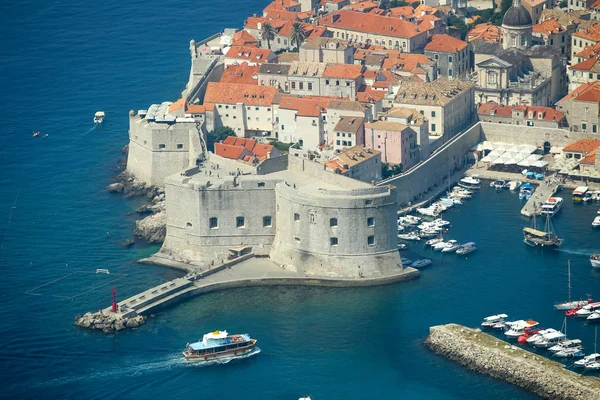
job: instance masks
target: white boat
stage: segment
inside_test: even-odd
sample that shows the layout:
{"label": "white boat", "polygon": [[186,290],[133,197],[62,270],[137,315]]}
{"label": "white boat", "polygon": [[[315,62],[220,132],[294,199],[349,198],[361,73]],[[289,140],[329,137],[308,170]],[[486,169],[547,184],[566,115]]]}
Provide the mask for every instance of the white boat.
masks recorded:
{"label": "white boat", "polygon": [[103,123],[103,121],[105,117],[105,113],[103,111],[99,111],[95,113],[94,118],[94,123],[99,124]]}
{"label": "white boat", "polygon": [[553,354],[553,356],[560,358],[577,358],[582,357],[586,354],[583,353],[583,349],[584,348],[581,347],[577,348],[572,348],[559,351]]}
{"label": "white boat", "polygon": [[592,322],[600,322],[600,311],[596,311],[594,312],[586,318],[587,321]]}
{"label": "white boat", "polygon": [[408,215],[409,216],[403,216],[398,218],[398,221],[403,225],[418,225],[422,220],[420,217]]}
{"label": "white boat", "polygon": [[560,310],[564,311],[568,310],[577,309],[589,303],[589,299],[584,301],[585,300],[571,301],[571,288],[570,259],[568,262],[568,302],[559,303],[554,305],[555,310]]}
{"label": "white boat", "polygon": [[434,246],[442,242],[443,242],[443,238],[433,238],[435,239],[431,239],[426,242],[425,245],[430,246]]}
{"label": "white boat", "polygon": [[436,217],[440,214],[441,210],[440,210],[436,208],[429,207],[425,208],[417,208],[416,210],[418,213],[422,215]]}
{"label": "white boat", "polygon": [[600,216],[596,217],[595,217],[592,223],[593,228],[600,227]]}
{"label": "white boat", "polygon": [[518,181],[510,181],[508,184],[508,186],[509,190],[514,191],[518,189],[522,184],[522,181],[516,180]]}
{"label": "white boat", "polygon": [[587,371],[596,371],[600,370],[600,362],[596,362],[585,365],[585,369]]}
{"label": "white boat", "polygon": [[461,247],[456,250],[456,254],[461,255],[465,255],[477,250],[477,245],[473,242],[464,243]]}
{"label": "white boat", "polygon": [[450,245],[445,247],[441,250],[443,254],[444,253],[448,253],[455,252],[463,246],[456,241]]}
{"label": "white boat", "polygon": [[487,328],[492,328],[496,325],[502,323],[504,323],[505,319],[509,317],[505,314],[496,314],[498,315],[494,315],[486,317],[485,317],[482,323],[481,324],[482,327]]}
{"label": "white boat", "polygon": [[215,331],[203,335],[203,339],[187,345],[186,349],[183,353],[184,358],[189,361],[211,361],[224,358],[237,358],[249,354],[254,350],[257,340],[252,338],[247,334],[240,334],[228,335],[227,331]]}
{"label": "white boat", "polygon": [[450,248],[459,244],[458,243],[456,240],[449,240],[449,241],[441,243],[439,243],[432,249],[435,251],[442,251],[447,248]]}
{"label": "white boat", "polygon": [[496,180],[491,182],[489,186],[491,187],[489,188],[495,188],[496,190],[500,190],[505,188],[506,186],[506,182],[507,181],[499,179],[501,180]]}
{"label": "white boat", "polygon": [[543,203],[542,202],[541,210],[541,214],[545,214],[544,215],[548,214],[552,216],[556,214],[561,208],[562,207],[563,199],[560,197],[550,197],[548,200]]}
{"label": "white boat", "polygon": [[504,332],[505,336],[510,339],[516,339],[525,333],[525,328],[531,328],[537,326],[538,322],[531,320],[521,320],[510,323],[509,329]]}
{"label": "white boat", "polygon": [[553,346],[565,340],[566,336],[563,332],[556,331],[544,335],[542,338],[530,344],[536,347],[543,348],[548,348]]}
{"label": "white boat", "polygon": [[481,185],[480,187],[481,182],[480,180],[473,177],[466,177],[459,180],[458,185],[464,188],[469,189],[480,189]]}
{"label": "white boat", "polygon": [[576,312],[575,315],[580,318],[587,318],[597,310],[600,309],[600,302],[595,302],[586,305]]}
{"label": "white boat", "polygon": [[563,341],[558,344],[548,348],[548,351],[555,353],[559,351],[560,351],[573,348],[582,348],[582,344],[581,340],[577,339],[572,339],[574,340],[567,340]]}
{"label": "white boat", "polygon": [[599,363],[600,363],[600,353],[593,353],[573,363],[574,367],[579,368],[585,368],[588,364]]}
{"label": "white boat", "polygon": [[407,234],[400,234],[399,233],[398,238],[403,240],[418,241],[422,239],[417,235],[414,233],[411,233]]}
{"label": "white boat", "polygon": [[419,236],[424,239],[427,238],[434,238],[440,235],[441,232],[436,230],[431,229],[427,229],[419,232]]}
{"label": "white boat", "polygon": [[526,183],[521,186],[519,193],[519,199],[529,199],[535,189],[534,188],[531,184],[527,183]]}
{"label": "white boat", "polygon": [[537,333],[530,337],[526,339],[526,342],[531,345],[535,345],[535,343],[542,340],[546,338],[546,336],[554,333],[559,332],[558,331],[552,328],[548,328],[550,329],[541,330]]}
{"label": "white boat", "polygon": [[589,187],[585,186],[579,186],[581,187],[576,187],[573,192],[572,198],[574,202],[582,202],[586,196],[589,189]]}
{"label": "white boat", "polygon": [[593,268],[600,268],[600,254],[594,254],[590,255],[590,262]]}

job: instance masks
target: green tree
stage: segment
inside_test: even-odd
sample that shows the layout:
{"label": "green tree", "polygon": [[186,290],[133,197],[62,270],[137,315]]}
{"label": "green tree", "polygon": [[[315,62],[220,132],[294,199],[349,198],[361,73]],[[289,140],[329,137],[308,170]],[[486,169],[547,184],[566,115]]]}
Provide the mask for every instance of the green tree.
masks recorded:
{"label": "green tree", "polygon": [[402,164],[398,164],[382,163],[382,174],[381,172],[382,179],[385,179],[399,174],[403,172],[403,166]]}
{"label": "green tree", "polygon": [[410,4],[406,2],[401,0],[392,0],[390,3],[390,8],[400,7],[404,6],[408,6]]}
{"label": "green tree", "polygon": [[296,50],[299,51],[299,48],[306,38],[306,32],[305,32],[303,24],[299,22],[294,22],[292,26],[292,28],[290,36],[290,41],[292,45],[296,44]]}
{"label": "green tree", "polygon": [[568,3],[567,0],[563,0],[560,4],[560,8],[566,8],[568,7]]}
{"label": "green tree", "polygon": [[262,25],[261,33],[261,37],[262,39],[267,41],[267,45],[270,50],[270,41],[274,39],[275,37],[276,32],[272,25],[270,23],[266,23]]}
{"label": "green tree", "polygon": [[235,131],[231,128],[227,126],[221,126],[212,131],[207,133],[207,142],[208,150],[214,152],[214,143],[219,142],[223,140],[228,136],[236,136]]}
{"label": "green tree", "polygon": [[448,25],[456,27],[461,33],[461,38],[465,37],[468,31],[468,29],[463,19],[456,17],[451,17],[448,21]]}

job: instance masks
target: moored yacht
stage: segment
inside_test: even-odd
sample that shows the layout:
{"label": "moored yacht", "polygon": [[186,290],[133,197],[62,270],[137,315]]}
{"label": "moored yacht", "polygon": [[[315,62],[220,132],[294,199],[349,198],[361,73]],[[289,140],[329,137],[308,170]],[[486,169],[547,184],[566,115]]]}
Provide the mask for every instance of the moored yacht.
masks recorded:
{"label": "moored yacht", "polygon": [[186,349],[183,353],[184,358],[189,361],[210,361],[219,359],[240,357],[249,353],[254,350],[257,340],[253,339],[247,334],[240,334],[228,335],[227,331],[221,331],[217,330],[203,335],[203,340],[188,344]]}
{"label": "moored yacht", "polygon": [[465,255],[477,250],[477,245],[473,242],[470,242],[466,243],[461,246],[456,250],[456,254],[461,255]]}
{"label": "moored yacht", "polygon": [[556,214],[561,208],[562,207],[563,199],[560,197],[550,197],[548,200],[543,203],[542,202],[541,210],[541,214],[545,214],[544,215],[548,214],[552,216]]}
{"label": "moored yacht", "polygon": [[482,327],[487,328],[492,328],[496,325],[500,323],[503,323],[508,316],[509,315],[503,314],[496,314],[498,315],[494,315],[486,317],[485,317],[482,323],[481,324]]}
{"label": "moored yacht", "polygon": [[450,245],[449,241],[447,246],[442,249],[442,253],[448,253],[455,252],[463,246],[455,240],[453,244],[452,242]]}
{"label": "moored yacht", "polygon": [[531,345],[535,345],[535,343],[542,340],[546,338],[547,335],[558,332],[558,331],[552,328],[548,328],[550,329],[541,330],[526,340],[527,344]]}
{"label": "moored yacht", "polygon": [[538,322],[531,320],[517,320],[519,321],[514,321],[510,323],[509,328],[503,333],[510,339],[515,339],[524,334],[526,328],[532,328],[538,325]]}
{"label": "moored yacht", "polygon": [[600,216],[596,216],[598,217],[595,217],[592,223],[593,228],[600,227]]}
{"label": "moored yacht", "polygon": [[422,239],[416,234],[417,233],[412,232],[411,233],[405,234],[397,234],[398,238],[403,240],[418,241]]}
{"label": "moored yacht", "polygon": [[596,362],[600,362],[600,353],[594,353],[585,357],[580,360],[574,362],[574,367],[579,368],[585,368],[587,364],[591,364]]}
{"label": "moored yacht", "polygon": [[490,188],[494,188],[497,190],[501,190],[505,188],[506,186],[506,181],[501,179],[500,180],[496,180],[491,182],[490,184]]}
{"label": "moored yacht", "polygon": [[592,322],[600,322],[600,311],[596,311],[594,312],[586,318],[587,321]]}
{"label": "moored yacht", "polygon": [[440,243],[443,243],[443,238],[434,238],[429,240],[424,244],[427,246],[434,246]]}
{"label": "moored yacht", "polygon": [[580,318],[587,318],[597,310],[600,309],[600,302],[595,302],[586,305],[576,312],[575,315],[576,316]]}
{"label": "moored yacht", "polygon": [[526,183],[521,186],[519,193],[519,199],[527,199],[531,198],[531,196],[534,190],[533,186],[529,183]]}
{"label": "moored yacht", "polygon": [[510,181],[508,184],[508,186],[509,190],[514,191],[519,188],[522,184],[522,182],[518,180],[516,181]]}
{"label": "moored yacht", "polygon": [[565,340],[567,336],[563,333],[558,331],[548,333],[544,334],[542,338],[530,344],[536,347],[543,348],[548,348],[553,346]]}
{"label": "moored yacht", "polygon": [[555,353],[563,350],[575,348],[582,348],[582,344],[581,340],[577,339],[573,339],[571,340],[565,340],[559,343],[558,344],[548,348],[549,351]]}
{"label": "moored yacht", "polygon": [[464,188],[469,189],[480,189],[481,187],[481,182],[479,179],[472,177],[468,176],[459,180],[458,185]]}
{"label": "moored yacht", "polygon": [[576,187],[573,192],[572,198],[574,202],[582,202],[586,196],[587,193],[589,189],[589,187],[585,186],[579,186],[581,187]]}
{"label": "moored yacht", "polygon": [[448,242],[440,243],[439,243],[435,246],[433,248],[434,251],[442,251],[447,248],[450,248],[459,244],[458,243],[456,240],[449,240]]}

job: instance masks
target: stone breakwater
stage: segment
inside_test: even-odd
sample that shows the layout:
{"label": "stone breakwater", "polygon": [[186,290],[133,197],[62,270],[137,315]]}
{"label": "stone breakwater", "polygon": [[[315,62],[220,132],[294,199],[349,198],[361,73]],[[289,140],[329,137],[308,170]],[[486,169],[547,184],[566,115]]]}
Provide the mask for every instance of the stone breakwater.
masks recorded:
{"label": "stone breakwater", "polygon": [[138,316],[126,317],[119,313],[115,314],[111,312],[101,311],[94,313],[89,312],[81,316],[76,318],[75,325],[85,328],[101,330],[105,333],[110,333],[126,329],[136,328],[144,324],[147,318],[143,316]]}
{"label": "stone breakwater", "polygon": [[600,399],[600,379],[590,376],[584,376],[568,370],[561,364],[519,348],[480,331],[455,324],[430,327],[430,335],[425,339],[424,343],[429,349],[470,369],[513,384],[544,398],[559,400],[595,400]]}

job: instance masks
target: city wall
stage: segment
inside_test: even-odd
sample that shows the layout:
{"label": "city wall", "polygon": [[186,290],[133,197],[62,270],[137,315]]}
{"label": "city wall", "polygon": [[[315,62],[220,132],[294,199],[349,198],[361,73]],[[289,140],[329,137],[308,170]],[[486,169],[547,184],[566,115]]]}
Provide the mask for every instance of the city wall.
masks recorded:
{"label": "city wall", "polygon": [[575,132],[571,132],[567,130],[547,127],[531,127],[519,125],[520,126],[487,122],[480,122],[482,135],[482,140],[520,145],[534,145],[543,148],[545,142],[547,142],[552,146],[556,146],[563,147],[578,140],[588,138],[599,138],[598,134]]}

